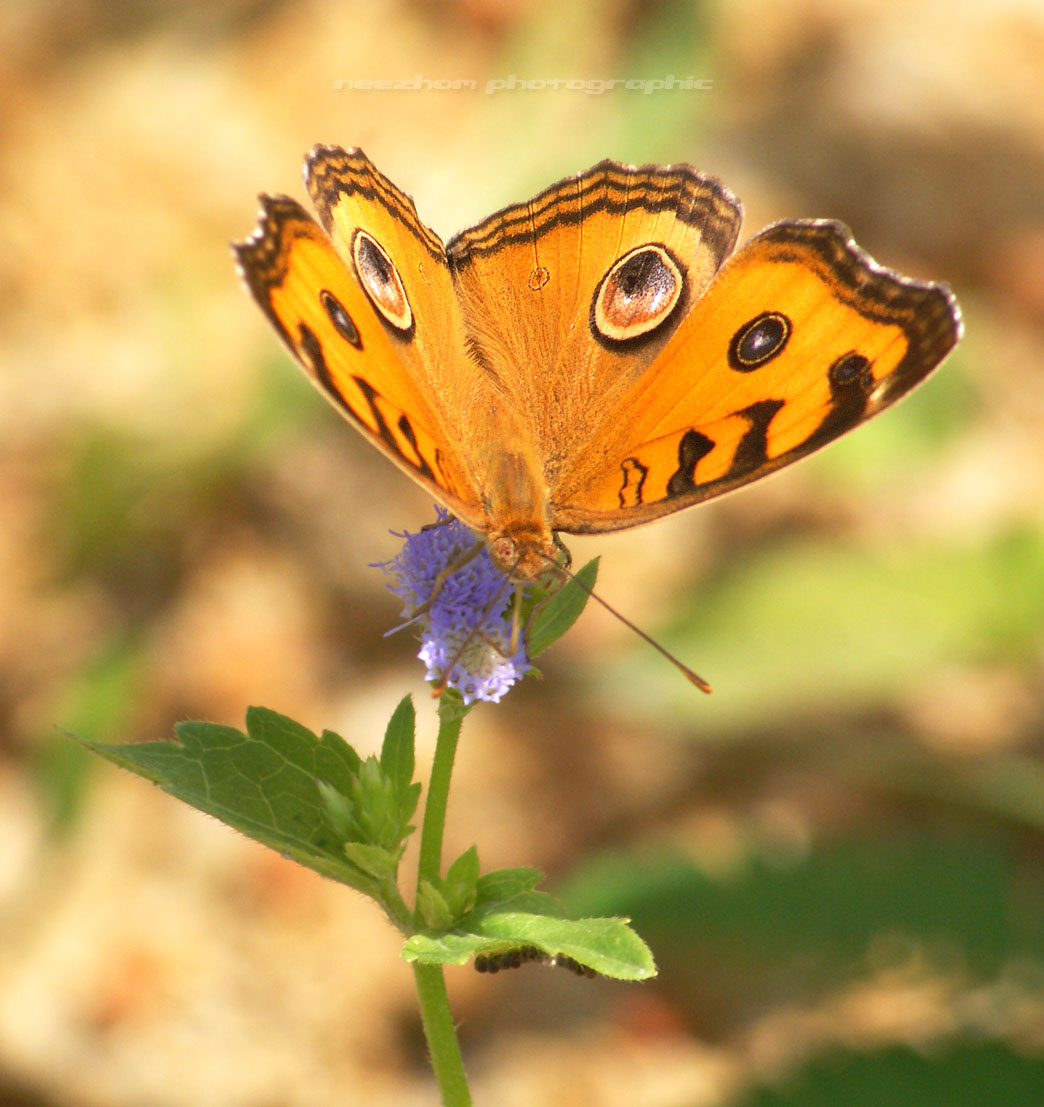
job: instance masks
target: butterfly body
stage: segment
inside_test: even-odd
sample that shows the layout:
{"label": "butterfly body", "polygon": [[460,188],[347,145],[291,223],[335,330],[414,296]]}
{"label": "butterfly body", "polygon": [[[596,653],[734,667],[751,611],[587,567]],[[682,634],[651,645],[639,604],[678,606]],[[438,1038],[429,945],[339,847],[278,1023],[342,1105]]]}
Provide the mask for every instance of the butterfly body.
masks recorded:
{"label": "butterfly body", "polygon": [[819,448],[883,409],[925,377],[961,337],[960,311],[945,285],[907,279],[878,266],[856,246],[842,224],[814,220],[782,222],[764,230],[733,255],[741,219],[740,205],[720,183],[685,166],[632,168],[606,161],[503,210],[444,243],[418,219],[413,203],[358,151],[319,146],[306,159],[306,182],[322,227],[290,197],[263,197],[259,227],[235,252],[248,287],[318,388],[383,452],[470,527],[485,536],[496,564],[518,580],[534,579],[556,556],[555,533],[600,533],[638,525],[755,480]]}

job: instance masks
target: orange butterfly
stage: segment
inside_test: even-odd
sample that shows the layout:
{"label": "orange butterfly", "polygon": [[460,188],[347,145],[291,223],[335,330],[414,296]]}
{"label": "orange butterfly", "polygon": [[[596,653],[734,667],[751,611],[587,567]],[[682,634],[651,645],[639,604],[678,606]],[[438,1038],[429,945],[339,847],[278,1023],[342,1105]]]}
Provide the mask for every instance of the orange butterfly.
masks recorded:
{"label": "orange butterfly", "polygon": [[787,220],[768,227],[733,254],[741,220],[740,204],[722,184],[684,165],[636,168],[606,161],[550,187],[526,203],[509,206],[444,243],[418,219],[413,202],[356,150],[317,145],[306,160],[306,183],[323,228],[294,199],[263,195],[259,227],[234,249],[248,288],[316,385],[368,439],[467,525],[485,535],[494,562],[518,582],[538,577],[556,556],[555,533],[601,533],[639,525],[758,479],[830,442],[884,409],[927,376],[961,338],[960,308],[946,285],[908,279],[875,264],[836,221]]}

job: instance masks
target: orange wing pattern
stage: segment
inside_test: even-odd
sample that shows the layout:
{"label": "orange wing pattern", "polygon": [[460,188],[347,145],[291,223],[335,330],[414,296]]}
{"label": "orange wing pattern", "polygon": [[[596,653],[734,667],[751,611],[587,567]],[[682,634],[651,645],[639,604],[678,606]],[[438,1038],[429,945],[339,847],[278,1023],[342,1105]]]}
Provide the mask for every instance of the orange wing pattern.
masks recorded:
{"label": "orange wing pattern", "polygon": [[[741,218],[738,202],[721,183],[686,166],[632,168],[606,160],[547,189],[528,202],[503,209],[451,239],[446,249],[474,355],[525,418],[545,467],[544,478],[553,489],[559,458],[568,459],[582,447],[592,422],[647,369],[693,302],[701,297],[735,244]],[[590,326],[597,288],[612,290],[611,272],[630,250],[654,242],[658,261],[676,275],[670,296],[655,304],[639,341],[629,341],[628,317],[600,315],[605,327]],[[635,257],[631,268],[641,268],[643,258]]]}
{"label": "orange wing pattern", "polygon": [[306,160],[306,182],[325,232],[292,198],[264,196],[258,230],[235,248],[243,277],[256,299],[313,381],[370,441],[471,527],[484,533],[499,564],[520,579],[539,575],[554,552],[551,531],[602,532],[640,524],[758,479],[825,445],[890,405],[930,373],[961,337],[960,309],[945,285],[910,280],[880,267],[856,246],[845,226],[827,221],[787,221],[766,229],[729,259],[742,220],[739,204],[720,183],[685,166],[633,168],[605,161],[489,218],[452,239],[447,247],[419,220],[413,202],[357,151],[319,145]]}
{"label": "orange wing pattern", "polygon": [[575,532],[617,529],[647,521],[725,492],[800,459],[878,413],[923,379],[957,342],[962,328],[955,300],[945,285],[914,281],[882,269],[854,244],[846,227],[827,221],[788,221],[769,228],[750,241],[721,271],[644,375],[594,429],[588,453],[597,464],[579,463],[552,491],[553,526]]}
{"label": "orange wing pattern", "polygon": [[244,280],[292,353],[297,357],[313,382],[368,439],[454,511],[466,515],[465,502],[471,498],[467,476],[453,452],[446,449],[447,437],[436,411],[403,363],[398,348],[358,282],[323,231],[296,201],[284,196],[263,196],[259,225],[253,236],[234,247]]}

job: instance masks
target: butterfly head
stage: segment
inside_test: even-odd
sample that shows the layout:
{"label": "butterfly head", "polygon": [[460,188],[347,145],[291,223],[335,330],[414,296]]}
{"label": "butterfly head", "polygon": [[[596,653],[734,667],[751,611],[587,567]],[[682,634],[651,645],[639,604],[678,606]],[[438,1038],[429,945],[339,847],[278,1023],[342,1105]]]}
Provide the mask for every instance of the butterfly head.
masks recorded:
{"label": "butterfly head", "polygon": [[514,582],[523,583],[536,580],[557,564],[560,551],[549,532],[530,525],[516,524],[499,532],[491,532],[488,536],[488,547],[493,564]]}

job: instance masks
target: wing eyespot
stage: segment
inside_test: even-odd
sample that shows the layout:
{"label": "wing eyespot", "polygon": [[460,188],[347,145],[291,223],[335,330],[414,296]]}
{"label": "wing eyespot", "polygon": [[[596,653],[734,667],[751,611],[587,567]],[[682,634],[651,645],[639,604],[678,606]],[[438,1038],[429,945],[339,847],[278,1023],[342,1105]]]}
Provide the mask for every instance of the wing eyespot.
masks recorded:
{"label": "wing eyespot", "polygon": [[828,378],[833,392],[848,390],[856,384],[862,392],[870,392],[875,382],[870,368],[871,362],[867,357],[852,350],[834,361],[828,371]]}
{"label": "wing eyespot", "polygon": [[342,303],[331,293],[325,289],[320,292],[320,301],[336,331],[351,345],[359,350],[363,350],[363,343],[357,327]]}
{"label": "wing eyespot", "polygon": [[768,311],[760,314],[747,322],[734,333],[729,345],[728,358],[729,367],[738,372],[751,372],[760,368],[779,355],[787,345],[793,329],[790,319],[779,311]]}
{"label": "wing eyespot", "polygon": [[600,280],[593,295],[589,321],[592,334],[600,343],[613,347],[650,339],[675,317],[683,300],[686,287],[685,273],[680,263],[666,247],[660,244],[648,243],[630,250],[615,262]]}
{"label": "wing eyespot", "polygon": [[352,238],[352,256],[356,275],[364,292],[384,322],[401,337],[411,338],[414,330],[414,316],[399,272],[384,249],[371,234],[359,228]]}

